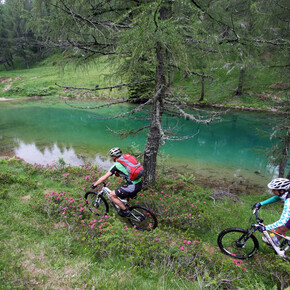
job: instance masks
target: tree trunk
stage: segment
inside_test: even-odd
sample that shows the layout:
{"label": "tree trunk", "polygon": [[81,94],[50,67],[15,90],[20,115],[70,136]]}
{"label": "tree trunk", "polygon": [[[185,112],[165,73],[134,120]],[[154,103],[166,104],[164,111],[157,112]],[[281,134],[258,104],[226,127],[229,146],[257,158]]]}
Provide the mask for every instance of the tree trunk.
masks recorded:
{"label": "tree trunk", "polygon": [[[166,80],[166,73],[169,71],[166,69],[167,57],[168,59],[167,53],[164,47],[163,48],[161,44],[157,39],[156,46],[156,54],[157,62],[155,78],[155,92],[152,105],[151,112],[151,121],[147,141],[144,152],[144,182],[146,186],[155,184],[156,174],[157,156],[161,138],[162,140],[162,125],[161,127],[163,108],[163,97],[165,96],[166,92],[167,85]],[[168,1],[169,6],[164,6],[160,8],[160,19],[164,20],[167,19],[170,12],[170,5],[171,1]]]}
{"label": "tree trunk", "polygon": [[201,96],[199,100],[199,102],[203,101],[204,100],[205,90],[205,82],[204,84],[205,80],[205,76],[203,72],[202,76],[202,80],[200,81],[202,81]]}
{"label": "tree trunk", "polygon": [[155,92],[151,109],[151,121],[149,129],[148,137],[144,152],[144,170],[145,172],[144,177],[144,181],[146,185],[153,185],[155,182],[156,174],[157,156],[162,135],[161,126],[163,106],[162,100],[166,90],[166,81],[165,72],[164,55],[165,57],[164,50],[158,42],[157,45],[157,60],[158,62],[156,70],[155,83]]}
{"label": "tree trunk", "polygon": [[[285,138],[284,147],[282,153],[282,157],[279,166],[279,177],[283,178],[285,173],[285,169],[287,164],[288,159],[288,155],[290,144],[290,135],[288,131],[287,134]],[[289,173],[288,174],[289,176]]]}
{"label": "tree trunk", "polygon": [[144,152],[144,167],[145,171],[144,178],[144,183],[147,185],[152,185],[155,183],[156,173],[157,157],[161,136],[160,126],[161,122],[162,111],[161,107],[162,107],[160,98],[158,95],[157,97],[153,105],[152,104],[151,120],[149,132],[146,146]]}
{"label": "tree trunk", "polygon": [[239,79],[238,88],[236,90],[235,95],[240,96],[243,94],[243,88],[245,73],[245,69],[246,69],[244,65],[243,65],[240,70],[240,74]]}

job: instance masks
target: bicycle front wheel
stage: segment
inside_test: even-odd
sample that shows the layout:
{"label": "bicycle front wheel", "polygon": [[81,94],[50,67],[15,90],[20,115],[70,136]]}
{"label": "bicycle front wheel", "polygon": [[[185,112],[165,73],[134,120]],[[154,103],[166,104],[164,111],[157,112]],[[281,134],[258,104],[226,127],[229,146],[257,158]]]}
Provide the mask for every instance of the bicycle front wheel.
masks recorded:
{"label": "bicycle front wheel", "polygon": [[85,194],[86,203],[90,211],[96,215],[102,216],[108,213],[109,211],[109,206],[105,198],[97,193],[93,191],[90,191]]}
{"label": "bicycle front wheel", "polygon": [[231,228],[223,230],[219,235],[217,242],[219,247],[222,251],[224,253],[233,257],[240,259],[244,259],[252,257],[257,251],[259,247],[259,244],[257,239],[253,234],[249,235],[247,230],[239,228]]}
{"label": "bicycle front wheel", "polygon": [[128,217],[128,219],[132,226],[136,228],[137,230],[146,231],[151,231],[157,227],[158,223],[155,214],[145,207],[141,206],[133,206],[129,208],[129,209],[131,213],[130,217]]}

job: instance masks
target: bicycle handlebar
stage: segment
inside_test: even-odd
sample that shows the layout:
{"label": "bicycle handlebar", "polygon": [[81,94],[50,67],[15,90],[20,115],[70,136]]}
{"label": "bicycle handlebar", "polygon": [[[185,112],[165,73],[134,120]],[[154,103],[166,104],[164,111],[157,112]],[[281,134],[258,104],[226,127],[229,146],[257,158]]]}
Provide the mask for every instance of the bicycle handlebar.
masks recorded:
{"label": "bicycle handlebar", "polygon": [[[94,185],[94,183],[90,185],[90,188],[95,189],[97,186]],[[106,187],[107,185],[107,183],[105,182],[103,182],[103,186]]]}
{"label": "bicycle handlebar", "polygon": [[253,212],[253,215],[255,215],[257,223],[258,222],[259,223],[263,223],[263,219],[259,218],[258,214],[259,210],[258,208],[255,208]]}

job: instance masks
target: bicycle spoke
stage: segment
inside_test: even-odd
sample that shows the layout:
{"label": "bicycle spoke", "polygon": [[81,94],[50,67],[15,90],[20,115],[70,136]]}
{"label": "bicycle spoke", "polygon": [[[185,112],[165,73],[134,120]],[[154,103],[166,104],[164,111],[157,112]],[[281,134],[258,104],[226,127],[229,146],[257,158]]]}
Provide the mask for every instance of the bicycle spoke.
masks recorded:
{"label": "bicycle spoke", "polygon": [[136,229],[144,231],[150,231],[157,227],[157,220],[154,214],[147,209],[142,207],[136,206],[129,209],[131,210],[131,216],[127,218],[129,221]]}
{"label": "bicycle spoke", "polygon": [[227,254],[234,257],[241,259],[248,258],[254,255],[258,248],[258,242],[256,238],[252,235],[248,236],[246,230],[238,229],[229,229],[224,231],[219,235],[218,240],[218,244],[222,251]]}
{"label": "bicycle spoke", "polygon": [[108,212],[109,208],[107,203],[103,196],[96,194],[98,193],[93,192],[89,192],[85,194],[86,202],[88,205],[89,210],[96,215],[100,216],[104,215]]}

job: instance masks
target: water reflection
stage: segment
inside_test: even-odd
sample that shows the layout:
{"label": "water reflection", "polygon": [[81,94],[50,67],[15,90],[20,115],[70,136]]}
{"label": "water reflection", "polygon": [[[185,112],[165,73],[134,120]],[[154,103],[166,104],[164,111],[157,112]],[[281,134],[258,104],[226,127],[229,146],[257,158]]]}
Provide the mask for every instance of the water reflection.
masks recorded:
{"label": "water reflection", "polygon": [[105,158],[98,154],[94,156],[78,156],[72,147],[68,148],[59,148],[56,143],[49,147],[44,147],[44,150],[39,149],[35,143],[27,144],[19,139],[15,141],[19,144],[14,148],[15,155],[21,158],[27,162],[32,164],[47,165],[52,165],[58,162],[60,158],[68,165],[75,166],[81,166],[89,164],[97,165],[104,169],[109,169],[112,164],[110,158]]}

